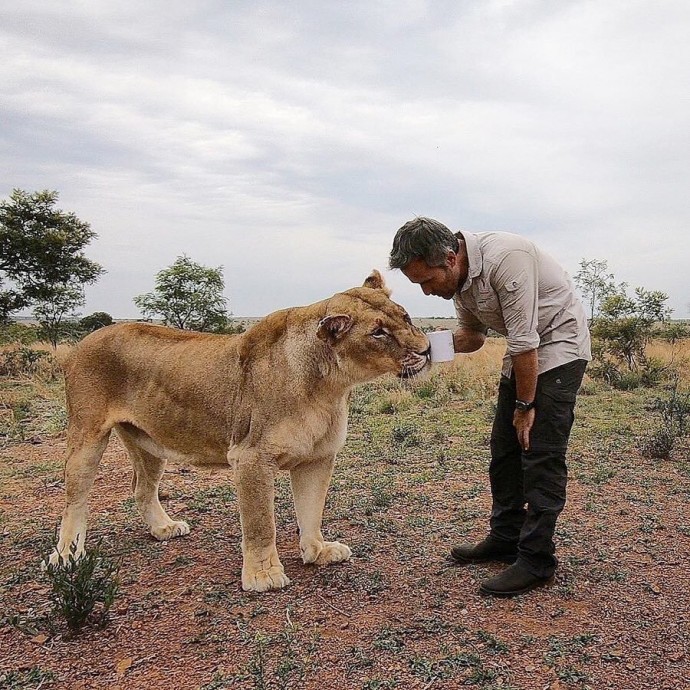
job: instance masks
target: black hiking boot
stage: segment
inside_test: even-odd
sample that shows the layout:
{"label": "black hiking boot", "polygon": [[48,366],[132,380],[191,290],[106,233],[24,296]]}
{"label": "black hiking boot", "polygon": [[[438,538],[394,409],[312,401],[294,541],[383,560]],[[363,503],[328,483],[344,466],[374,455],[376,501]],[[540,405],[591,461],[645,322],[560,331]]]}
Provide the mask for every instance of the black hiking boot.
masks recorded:
{"label": "black hiking boot", "polygon": [[545,585],[553,581],[553,577],[539,577],[532,574],[523,566],[519,563],[515,563],[498,575],[480,582],[479,589],[482,594],[503,597],[510,597],[525,593],[537,588]]}
{"label": "black hiking boot", "polygon": [[514,563],[517,558],[517,545],[513,543],[496,539],[491,536],[487,536],[483,541],[476,545],[468,544],[463,544],[456,546],[451,549],[449,557],[451,561],[457,564],[462,564],[481,563],[493,561],[508,563]]}

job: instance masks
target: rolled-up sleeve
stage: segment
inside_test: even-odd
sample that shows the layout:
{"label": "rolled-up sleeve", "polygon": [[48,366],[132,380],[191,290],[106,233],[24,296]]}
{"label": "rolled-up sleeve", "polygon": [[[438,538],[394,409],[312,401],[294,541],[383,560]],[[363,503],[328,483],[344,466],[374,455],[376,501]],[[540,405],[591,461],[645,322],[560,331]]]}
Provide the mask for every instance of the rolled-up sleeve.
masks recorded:
{"label": "rolled-up sleeve", "polygon": [[535,256],[526,251],[514,250],[507,255],[495,268],[491,275],[490,282],[498,297],[506,330],[507,354],[516,355],[538,348],[540,343],[538,331],[538,292],[539,278],[538,263]]}

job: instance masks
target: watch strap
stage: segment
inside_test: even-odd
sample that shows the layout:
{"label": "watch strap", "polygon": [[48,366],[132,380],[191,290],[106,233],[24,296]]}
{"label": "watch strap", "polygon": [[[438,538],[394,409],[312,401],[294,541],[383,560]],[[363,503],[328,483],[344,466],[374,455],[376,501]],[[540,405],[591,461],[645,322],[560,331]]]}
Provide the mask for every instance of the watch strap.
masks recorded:
{"label": "watch strap", "polygon": [[535,407],[535,401],[528,402],[523,400],[516,399],[515,404],[517,410],[524,411],[529,411]]}

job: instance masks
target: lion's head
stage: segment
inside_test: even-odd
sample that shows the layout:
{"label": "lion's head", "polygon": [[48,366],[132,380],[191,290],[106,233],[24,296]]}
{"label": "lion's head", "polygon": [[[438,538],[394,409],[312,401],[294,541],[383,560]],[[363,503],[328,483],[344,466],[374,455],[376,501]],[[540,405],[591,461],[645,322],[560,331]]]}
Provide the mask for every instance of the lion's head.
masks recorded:
{"label": "lion's head", "polygon": [[431,348],[428,339],[422,331],[413,324],[405,309],[390,299],[390,293],[380,273],[374,270],[361,287],[351,289],[335,295],[326,302],[326,313],[319,323],[317,337],[331,347],[341,366],[351,372],[358,381],[369,380],[386,373],[393,373],[404,379],[418,375],[430,367],[429,353]]}

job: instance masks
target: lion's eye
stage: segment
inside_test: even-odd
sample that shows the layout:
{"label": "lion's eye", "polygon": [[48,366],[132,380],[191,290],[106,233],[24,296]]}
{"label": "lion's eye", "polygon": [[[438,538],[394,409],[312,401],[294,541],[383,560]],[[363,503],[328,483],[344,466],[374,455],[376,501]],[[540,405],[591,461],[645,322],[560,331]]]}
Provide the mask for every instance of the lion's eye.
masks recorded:
{"label": "lion's eye", "polygon": [[412,321],[409,315],[410,314],[405,313],[403,317],[405,323],[412,325]]}
{"label": "lion's eye", "polygon": [[389,335],[387,331],[382,327],[378,327],[371,333],[372,337],[377,338],[384,338],[388,336]]}

